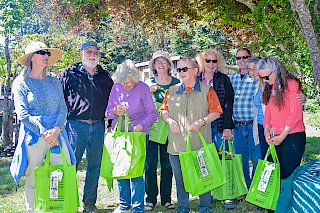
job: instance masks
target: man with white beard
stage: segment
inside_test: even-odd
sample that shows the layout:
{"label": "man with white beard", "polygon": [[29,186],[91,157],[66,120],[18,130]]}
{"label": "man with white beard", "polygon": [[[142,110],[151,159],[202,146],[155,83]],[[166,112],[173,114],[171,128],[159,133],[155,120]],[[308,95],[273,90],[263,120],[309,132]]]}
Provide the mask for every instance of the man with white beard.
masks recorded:
{"label": "man with white beard", "polygon": [[73,65],[62,72],[60,78],[62,83],[65,100],[68,110],[66,129],[68,134],[68,138],[75,153],[78,169],[84,152],[86,149],[86,158],[87,164],[83,198],[82,202],[84,207],[83,212],[97,212],[98,210],[95,205],[97,198],[97,192],[101,161],[104,139],[105,123],[104,116],[113,82],[108,72],[98,65],[100,52],[96,42],[90,41],[85,41],[82,45],[80,54],[82,61]]}

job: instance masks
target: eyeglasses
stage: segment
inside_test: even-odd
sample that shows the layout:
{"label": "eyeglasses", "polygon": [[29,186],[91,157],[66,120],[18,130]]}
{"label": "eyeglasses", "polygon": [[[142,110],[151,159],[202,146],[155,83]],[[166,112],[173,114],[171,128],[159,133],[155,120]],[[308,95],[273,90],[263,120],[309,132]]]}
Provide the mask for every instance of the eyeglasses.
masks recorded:
{"label": "eyeglasses", "polygon": [[240,60],[242,58],[243,59],[247,59],[251,57],[252,56],[239,56],[241,57],[236,57],[236,60]]}
{"label": "eyeglasses", "polygon": [[184,67],[182,68],[178,68],[176,69],[178,73],[185,72],[186,72],[190,69],[195,69],[193,68]]}
{"label": "eyeglasses", "polygon": [[215,60],[205,59],[205,62],[208,63],[212,62],[213,63],[217,63],[218,61],[219,60]]}
{"label": "eyeglasses", "polygon": [[270,77],[273,72],[272,71],[269,75],[265,76],[261,77],[263,76],[260,76],[261,79],[266,80],[270,80]]}
{"label": "eyeglasses", "polygon": [[40,50],[34,53],[35,54],[46,55],[47,54],[50,58],[51,54],[49,51],[45,50]]}
{"label": "eyeglasses", "polygon": [[99,55],[99,51],[88,50],[85,52],[89,55],[92,55],[93,54],[97,56]]}
{"label": "eyeglasses", "polygon": [[163,64],[167,64],[169,63],[165,60],[156,60],[155,63],[156,64],[158,65]]}

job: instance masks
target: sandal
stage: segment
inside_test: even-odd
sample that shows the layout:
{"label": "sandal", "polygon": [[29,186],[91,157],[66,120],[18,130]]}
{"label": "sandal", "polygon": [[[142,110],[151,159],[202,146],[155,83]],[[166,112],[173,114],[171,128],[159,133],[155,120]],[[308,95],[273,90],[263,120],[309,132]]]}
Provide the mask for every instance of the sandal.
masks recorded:
{"label": "sandal", "polygon": [[163,205],[166,209],[175,209],[175,207],[173,203],[170,203],[168,202]]}
{"label": "sandal", "polygon": [[230,200],[224,200],[223,202],[226,209],[229,210],[236,208],[235,207],[234,203]]}
{"label": "sandal", "polygon": [[144,208],[146,212],[147,211],[153,211],[155,206],[154,205],[153,203],[146,203]]}

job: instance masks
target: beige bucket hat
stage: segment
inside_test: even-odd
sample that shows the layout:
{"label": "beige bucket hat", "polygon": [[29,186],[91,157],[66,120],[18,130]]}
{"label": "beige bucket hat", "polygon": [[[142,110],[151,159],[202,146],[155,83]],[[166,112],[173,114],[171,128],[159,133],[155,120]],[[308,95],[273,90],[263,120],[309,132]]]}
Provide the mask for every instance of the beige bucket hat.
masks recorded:
{"label": "beige bucket hat", "polygon": [[155,61],[158,57],[162,57],[165,58],[169,61],[170,65],[169,69],[172,70],[174,67],[173,62],[172,62],[168,53],[164,51],[160,50],[158,51],[157,51],[153,54],[152,58],[149,62],[149,68],[152,72],[155,68],[154,67],[154,59]]}
{"label": "beige bucket hat", "polygon": [[62,56],[63,52],[60,50],[56,48],[49,48],[42,42],[36,41],[38,42],[33,42],[28,45],[25,49],[25,55],[21,56],[23,57],[18,58],[17,63],[22,65],[27,66],[27,60],[30,55],[40,50],[48,50],[51,54],[51,55],[48,59],[48,66],[50,66],[57,62]]}

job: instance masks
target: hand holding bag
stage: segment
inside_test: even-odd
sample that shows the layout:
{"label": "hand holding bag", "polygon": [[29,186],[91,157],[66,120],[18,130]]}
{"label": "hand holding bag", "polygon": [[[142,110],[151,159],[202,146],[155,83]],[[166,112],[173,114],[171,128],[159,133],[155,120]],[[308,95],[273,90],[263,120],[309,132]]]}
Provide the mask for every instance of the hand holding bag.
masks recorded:
{"label": "hand holding bag", "polygon": [[213,143],[207,144],[200,131],[197,131],[203,146],[200,150],[193,151],[191,150],[190,131],[188,131],[187,148],[186,152],[180,152],[179,156],[183,179],[185,188],[185,191],[189,193],[194,196],[201,195],[205,193],[209,192],[215,188],[225,184],[226,180],[221,166],[216,148]]}
{"label": "hand holding bag", "polygon": [[225,151],[225,141],[223,141],[220,147],[219,152],[221,155],[220,161],[222,166],[222,169],[226,177],[226,184],[223,185],[214,189],[211,193],[213,197],[219,200],[224,200],[233,199],[242,195],[247,194],[248,191],[244,177],[242,166],[242,158],[240,154],[235,154],[231,140],[228,140],[229,153]]}
{"label": "hand holding bag", "polygon": [[[265,157],[264,160],[259,160],[249,191],[247,195],[246,200],[247,201],[263,208],[268,209],[275,210],[277,203],[280,191],[280,166],[279,162],[274,145],[270,144]],[[274,162],[268,162],[267,157],[271,154],[272,158]]]}
{"label": "hand holding bag", "polygon": [[116,131],[108,132],[106,133],[104,143],[101,166],[100,176],[108,180],[113,179],[128,179],[142,176],[144,171],[144,165],[146,154],[146,136],[145,132],[128,132],[129,118],[128,114],[126,112],[125,117],[125,131],[121,133],[122,120],[122,116],[119,117],[119,119]]}
{"label": "hand holding bag", "polygon": [[77,212],[77,207],[80,207],[79,202],[77,181],[76,174],[76,165],[70,164],[67,163],[65,156],[61,147],[60,146],[60,151],[63,163],[62,165],[49,165],[51,149],[49,149],[45,160],[43,166],[37,167],[35,170],[35,193],[34,206],[36,212]]}

